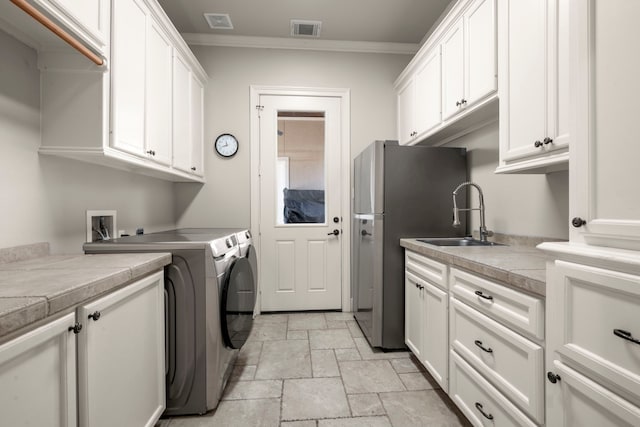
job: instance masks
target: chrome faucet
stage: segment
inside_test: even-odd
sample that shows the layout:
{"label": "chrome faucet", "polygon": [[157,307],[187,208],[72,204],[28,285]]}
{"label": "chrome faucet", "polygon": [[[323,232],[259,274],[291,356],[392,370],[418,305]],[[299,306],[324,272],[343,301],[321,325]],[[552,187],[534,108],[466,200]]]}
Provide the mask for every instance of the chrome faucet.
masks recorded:
{"label": "chrome faucet", "polygon": [[[482,189],[475,183],[468,181],[462,183],[455,188],[453,192],[453,227],[460,227],[459,214],[460,211],[469,211],[478,210],[480,213],[480,227],[479,231],[480,237],[480,241],[485,242],[487,241],[487,237],[493,236],[493,232],[486,229],[485,216],[484,199]],[[478,190],[479,196],[479,208],[470,208],[460,209],[457,207],[456,198],[458,191],[465,186],[473,186]]]}

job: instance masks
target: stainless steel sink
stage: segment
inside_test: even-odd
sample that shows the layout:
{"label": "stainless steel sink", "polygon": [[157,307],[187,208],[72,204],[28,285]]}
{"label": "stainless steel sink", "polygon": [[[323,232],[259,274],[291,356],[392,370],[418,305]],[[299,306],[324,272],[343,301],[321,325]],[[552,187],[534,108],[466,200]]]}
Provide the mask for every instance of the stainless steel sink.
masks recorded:
{"label": "stainless steel sink", "polygon": [[501,244],[487,241],[485,242],[471,238],[463,238],[456,237],[452,238],[444,238],[422,239],[416,239],[421,242],[437,246],[461,246],[465,247],[472,246],[504,246]]}

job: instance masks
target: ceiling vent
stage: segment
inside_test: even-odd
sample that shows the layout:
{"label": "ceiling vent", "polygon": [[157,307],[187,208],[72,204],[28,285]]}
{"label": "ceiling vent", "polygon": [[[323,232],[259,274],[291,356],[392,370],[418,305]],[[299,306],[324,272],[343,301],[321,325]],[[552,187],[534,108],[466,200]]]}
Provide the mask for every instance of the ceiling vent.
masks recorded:
{"label": "ceiling vent", "polygon": [[212,29],[233,29],[232,23],[228,14],[204,13],[204,16],[207,22]]}
{"label": "ceiling vent", "polygon": [[291,19],[291,36],[298,37],[319,37],[322,23],[321,21],[317,21],[301,20]]}

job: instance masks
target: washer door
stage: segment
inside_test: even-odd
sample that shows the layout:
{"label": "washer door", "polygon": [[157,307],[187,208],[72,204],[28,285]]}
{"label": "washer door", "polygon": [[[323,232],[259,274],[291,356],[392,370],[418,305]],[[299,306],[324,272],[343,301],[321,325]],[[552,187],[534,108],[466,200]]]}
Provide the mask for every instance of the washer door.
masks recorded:
{"label": "washer door", "polygon": [[251,266],[247,258],[243,258],[238,259],[231,264],[225,276],[221,297],[221,322],[223,338],[226,346],[231,348],[240,349],[247,339],[251,330],[253,323],[253,313],[256,301],[256,295],[255,282]]}

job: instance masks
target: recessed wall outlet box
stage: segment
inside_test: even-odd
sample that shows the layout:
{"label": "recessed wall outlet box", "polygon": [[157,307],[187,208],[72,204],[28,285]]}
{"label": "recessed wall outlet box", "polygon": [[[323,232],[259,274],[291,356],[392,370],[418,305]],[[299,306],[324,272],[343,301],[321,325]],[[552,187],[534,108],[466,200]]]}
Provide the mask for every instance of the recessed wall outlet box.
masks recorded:
{"label": "recessed wall outlet box", "polygon": [[86,236],[87,242],[91,242],[109,240],[117,237],[116,231],[117,229],[117,210],[86,210]]}

